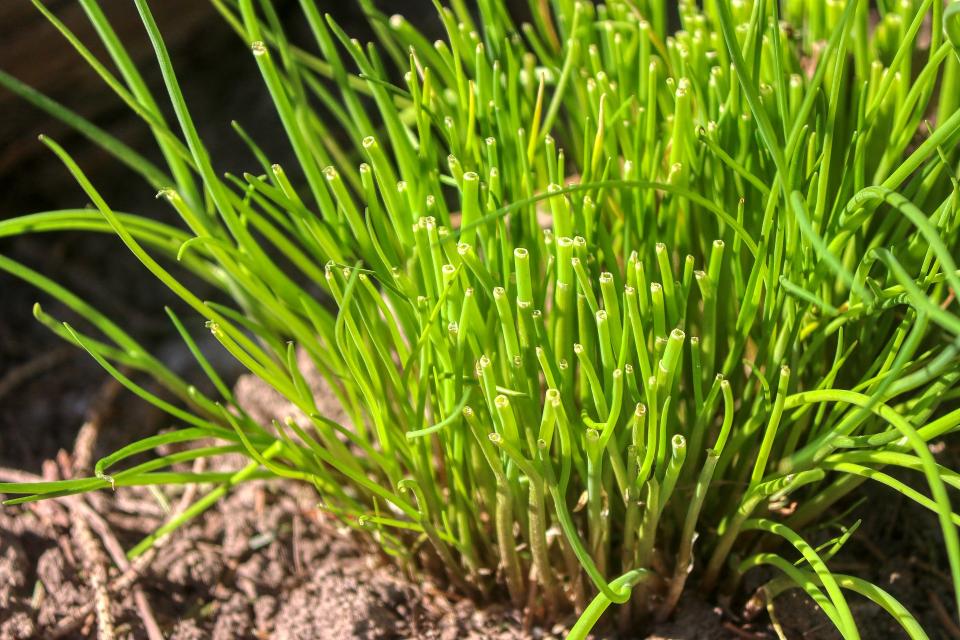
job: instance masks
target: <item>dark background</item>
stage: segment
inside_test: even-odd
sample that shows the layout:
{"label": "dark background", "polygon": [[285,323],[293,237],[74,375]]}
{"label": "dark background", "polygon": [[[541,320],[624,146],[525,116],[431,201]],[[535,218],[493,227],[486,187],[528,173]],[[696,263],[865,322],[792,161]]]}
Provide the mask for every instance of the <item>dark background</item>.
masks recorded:
{"label": "dark background", "polygon": [[[33,318],[32,307],[36,301],[56,317],[71,321],[72,315],[44,293],[0,271],[0,464],[35,470],[61,448],[69,448],[92,403],[109,378],[87,354],[64,343]],[[271,160],[292,167],[294,163],[273,107],[249,48],[206,0],[154,0],[150,5],[169,49],[189,108],[218,170],[237,173],[258,167],[229,124],[235,118],[262,146]],[[36,139],[41,132],[52,137],[70,152],[113,208],[175,222],[174,213],[156,200],[153,188],[87,139],[5,89],[0,91],[0,219],[41,211],[89,206],[88,199],[56,157]],[[191,366],[162,308],[179,302],[135,260],[117,238],[104,234],[55,233],[0,239],[0,252],[56,280],[119,323],[137,339],[183,370]],[[120,101],[29,0],[0,1],[0,69],[41,91],[164,166],[148,127]],[[101,5],[163,108],[168,101],[150,44],[132,0],[101,0]],[[46,5],[113,71],[112,63],[76,0],[46,0]],[[356,2],[317,0],[320,10],[331,13],[351,35],[367,41],[373,37]],[[293,41],[316,51],[296,0],[275,0],[276,8]],[[441,36],[430,0],[400,3],[379,3],[384,12],[400,11],[426,28],[431,38]],[[157,427],[141,412],[125,416],[118,444]],[[201,321],[189,312],[183,316],[195,337],[206,335]],[[176,123],[167,107],[168,122]]]}

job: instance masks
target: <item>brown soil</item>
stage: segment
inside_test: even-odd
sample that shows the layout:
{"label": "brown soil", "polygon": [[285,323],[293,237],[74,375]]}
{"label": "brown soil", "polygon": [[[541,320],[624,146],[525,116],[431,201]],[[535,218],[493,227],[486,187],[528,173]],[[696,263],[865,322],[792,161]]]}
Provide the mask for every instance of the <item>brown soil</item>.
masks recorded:
{"label": "brown soil", "polygon": [[[316,492],[305,485],[283,481],[260,481],[240,486],[208,512],[167,538],[149,560],[127,575],[108,559],[112,544],[126,550],[161,525],[182,502],[196,497],[189,489],[164,488],[160,495],[143,488],[129,488],[55,502],[43,502],[0,510],[0,640],[27,638],[93,638],[108,623],[114,638],[150,638],[150,623],[165,637],[178,640],[248,638],[304,639],[491,638],[495,640],[562,637],[572,618],[550,628],[525,628],[518,612],[495,604],[480,607],[429,582],[409,580],[317,505]],[[907,528],[897,524],[912,518],[933,525],[932,520],[886,495],[886,509],[876,510],[843,554],[832,563],[835,568],[871,578],[898,596],[921,617],[932,637],[950,637],[950,582],[934,564],[941,555],[935,527]],[[620,638],[678,639],[776,638],[765,613],[752,622],[740,616],[741,606],[713,607],[693,596],[683,601],[673,620],[644,633]],[[93,451],[89,435],[79,438],[72,454],[63,452],[41,466],[44,477],[64,476],[132,435],[118,426],[131,418],[150,429],[163,424],[154,412],[129,413],[140,403],[128,403],[108,385],[88,415],[82,431],[98,424],[100,436]],[[774,613],[790,638],[838,638],[825,619],[798,591],[779,598]],[[240,378],[237,394],[253,414],[266,418],[290,413],[285,401],[251,377]],[[902,638],[895,625],[867,602],[851,600],[866,638]],[[95,556],[99,553],[106,586],[100,589],[110,615],[100,614],[89,605],[97,593]],[[93,543],[78,534],[78,522],[89,522]],[[237,468],[243,459],[218,461],[225,468]],[[747,587],[757,586],[762,576],[752,576]],[[0,469],[0,476],[16,474],[13,470]]]}
{"label": "brown soil", "polygon": [[[286,482],[257,482],[240,486],[207,514],[170,536],[136,580],[164,637],[182,640],[201,638],[268,638],[285,639],[492,638],[557,637],[564,628],[524,630],[515,612],[494,605],[479,609],[471,602],[444,592],[433,584],[407,580],[316,506],[316,493],[308,486]],[[146,489],[134,488],[86,496],[84,510],[49,502],[0,510],[0,638],[93,637],[102,619],[82,607],[92,599],[91,577],[72,534],[76,519],[92,507],[125,549],[166,521],[165,503],[176,506],[183,494],[165,489],[162,501]],[[702,603],[685,605],[678,619],[651,638],[725,638],[719,616]],[[148,638],[132,589],[108,591],[115,638]],[[44,465],[48,478],[69,467],[75,457],[61,453],[58,462]],[[247,379],[238,386],[251,398],[270,396]],[[225,466],[237,466],[235,461],[224,461]]]}
{"label": "brown soil", "polygon": [[[150,638],[144,618],[152,618],[163,637],[179,640],[249,638],[303,639],[476,638],[561,638],[568,626],[562,623],[550,629],[525,628],[517,612],[494,603],[482,607],[444,591],[432,582],[414,581],[402,574],[317,505],[316,491],[306,485],[282,481],[260,481],[240,486],[208,512],[170,536],[135,574],[140,596],[131,588],[106,588],[110,623],[115,638]],[[96,590],[87,556],[92,554],[76,536],[77,521],[87,518],[103,519],[95,551],[114,543],[126,550],[161,525],[179,504],[197,496],[188,490],[164,488],[160,497],[145,488],[124,488],[114,493],[102,492],[58,503],[44,502],[0,510],[0,640],[42,637],[92,638],[108,619],[88,606]],[[54,460],[40,465],[46,478],[70,475],[75,468],[132,435],[115,427],[130,418],[137,404],[118,402],[111,384],[87,413],[83,432],[95,424],[100,435],[94,452],[89,434],[78,438],[71,455],[61,450]],[[736,637],[726,628],[720,612],[697,600],[684,601],[674,620],[641,637],[718,639]],[[263,420],[292,413],[291,405],[251,376],[242,376],[236,386],[237,397],[253,416]],[[145,416],[141,407],[136,422],[156,429],[160,417],[153,412]],[[0,479],[31,479],[26,473],[0,468]],[[246,461],[239,457],[217,461],[224,468],[236,468]],[[125,580],[115,568],[107,582],[114,587]],[[324,393],[318,382],[310,381],[321,398]]]}
{"label": "brown soil", "polygon": [[[379,560],[314,507],[315,496],[310,488],[284,484],[255,483],[242,487],[198,522],[173,535],[139,579],[164,637],[178,640],[250,638],[302,639],[483,638],[558,638],[564,628],[534,629],[525,634],[514,612],[494,606],[479,609],[468,600],[455,598],[431,585],[413,583]],[[65,538],[71,524],[65,517],[47,524],[36,509],[8,509],[0,514],[0,639],[54,637],[56,630],[91,598],[90,586]],[[140,501],[127,500],[124,509],[111,497],[99,501],[108,509],[102,514],[121,541],[133,542],[163,520],[150,493],[137,491]],[[700,602],[683,607],[677,620],[656,631],[650,638],[734,638],[722,628],[719,615]],[[147,638],[131,592],[111,593],[111,609],[116,638]],[[60,637],[77,638],[95,637],[96,619],[93,613],[80,617],[78,628]],[[140,513],[128,512],[140,506]]]}

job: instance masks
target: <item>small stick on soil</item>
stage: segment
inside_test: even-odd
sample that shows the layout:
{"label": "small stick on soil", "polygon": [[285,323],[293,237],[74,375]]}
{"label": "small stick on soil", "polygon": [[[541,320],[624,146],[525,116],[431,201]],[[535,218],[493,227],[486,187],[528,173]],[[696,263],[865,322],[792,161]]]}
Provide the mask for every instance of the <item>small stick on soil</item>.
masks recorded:
{"label": "small stick on soil", "polygon": [[97,634],[98,640],[114,640],[115,636],[113,619],[110,609],[111,602],[107,588],[107,561],[102,550],[95,539],[86,520],[79,517],[74,523],[72,530],[76,544],[81,553],[84,568],[94,592],[94,605],[97,621]]}
{"label": "small stick on soil", "polygon": [[[69,506],[79,516],[76,520],[86,528],[91,526],[95,529],[115,564],[123,573],[121,577],[129,573],[133,574],[129,579],[135,604],[149,640],[163,640],[163,635],[153,614],[152,608],[142,588],[134,580],[149,565],[156,552],[145,554],[135,568],[131,565],[121,544],[113,533],[108,522],[91,508],[82,496],[67,501]],[[100,389],[75,440],[72,470],[74,474],[88,474],[93,462],[93,453],[100,430],[121,387],[118,381],[112,378]],[[109,595],[105,580],[102,589],[104,599]],[[100,620],[99,591],[97,613]]]}
{"label": "small stick on soil", "polygon": [[[163,636],[141,589],[136,583],[156,555],[155,550],[152,549],[132,562],[125,562],[126,567],[123,572],[107,585],[107,594],[121,594],[128,590],[133,589],[134,600],[140,614],[147,636],[152,640],[162,640]],[[81,626],[94,607],[94,603],[88,603],[71,611],[60,622],[50,635],[53,640],[69,636]],[[105,543],[109,548],[114,545]],[[121,553],[121,557],[125,560],[125,556]]]}
{"label": "small stick on soil", "polygon": [[[179,515],[187,509],[194,501],[199,491],[199,485],[195,484],[187,484],[176,506],[169,515],[168,519]],[[192,473],[199,474],[206,470],[208,458],[198,458],[193,462]],[[154,546],[161,544],[160,539]]]}
{"label": "small stick on soil", "polygon": [[149,640],[163,640],[163,635],[153,615],[151,607],[141,587],[135,584],[135,580],[139,577],[155,556],[155,551],[151,550],[132,563],[128,560],[121,544],[105,520],[85,503],[78,501],[77,506],[70,505],[81,515],[80,519],[87,523],[99,535],[113,562],[123,573],[110,584],[107,593],[121,593],[127,588],[132,587],[134,601]]}
{"label": "small stick on soil", "polygon": [[73,475],[88,474],[93,464],[93,454],[97,438],[101,427],[110,410],[113,403],[122,387],[116,379],[110,378],[100,389],[87,411],[86,419],[78,432],[74,445],[72,471]]}
{"label": "small stick on soil", "polygon": [[[81,556],[82,564],[94,593],[94,606],[97,622],[97,636],[99,640],[111,640],[115,639],[114,623],[110,609],[111,602],[108,590],[108,561],[90,528],[90,516],[81,497],[71,497],[64,501],[74,518],[71,527],[71,533]],[[107,407],[116,395],[118,384],[111,379],[100,391],[87,413],[87,417],[76,438],[72,457],[62,451],[57,455],[63,477],[70,477],[85,473],[92,463],[94,447],[101,423]]]}
{"label": "small stick on soil", "polygon": [[[71,545],[66,536],[59,534],[61,530],[69,528],[70,518],[62,505],[53,501],[32,502],[23,506],[31,511],[45,528],[49,536],[57,541],[58,546],[70,565],[76,564]],[[57,478],[47,472],[51,465],[45,464],[45,475],[41,476],[20,470],[0,467],[0,481],[21,483],[41,482]]]}
{"label": "small stick on soil", "polygon": [[[163,636],[144,597],[141,602],[142,590],[134,584],[155,556],[155,550],[151,550],[131,563],[127,561],[121,545],[111,531],[107,522],[76,495],[67,499],[63,503],[47,502],[42,504],[59,512],[65,505],[73,516],[71,529],[78,547],[82,551],[85,569],[92,578],[96,572],[95,600],[68,611],[48,636],[52,639],[63,638],[74,633],[96,608],[99,621],[103,611],[109,617],[109,594],[121,594],[133,587],[135,600],[146,631],[150,640],[162,640]],[[124,572],[107,585],[105,578],[106,560],[90,529],[97,532],[115,562]],[[25,471],[0,467],[0,480],[10,482],[39,482],[45,478]],[[95,570],[87,567],[89,557],[99,557],[101,570]],[[110,631],[104,636],[105,625],[100,621],[99,638],[112,638],[112,622],[109,626]],[[188,505],[192,499],[186,490],[184,496]],[[185,508],[182,500],[177,509]],[[64,550],[69,551],[68,544]],[[52,530],[52,523],[48,523]]]}

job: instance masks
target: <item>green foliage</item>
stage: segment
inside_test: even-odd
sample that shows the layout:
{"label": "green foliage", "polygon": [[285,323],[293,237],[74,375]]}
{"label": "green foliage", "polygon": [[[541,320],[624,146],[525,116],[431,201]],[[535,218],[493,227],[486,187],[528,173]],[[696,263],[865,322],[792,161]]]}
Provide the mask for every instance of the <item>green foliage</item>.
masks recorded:
{"label": "green foliage", "polygon": [[[707,590],[764,564],[784,574],[761,590],[770,598],[791,587],[805,589],[846,638],[859,638],[844,592],[860,593],[892,614],[912,638],[926,637],[911,613],[878,586],[830,571],[829,561],[857,526],[832,523],[831,508],[871,478],[930,509],[939,518],[954,585],[960,588],[960,545],[947,487],[960,487],[960,474],[936,463],[927,444],[958,429],[960,361],[958,186],[958,8],[933,0],[878,3],[879,23],[871,29],[868,3],[830,1],[680,2],[680,30],[670,33],[666,2],[530,0],[531,23],[516,27],[503,1],[480,0],[473,12],[460,0],[438,9],[447,39],[432,44],[408,22],[361,0],[379,42],[364,46],[306,0],[301,5],[316,42],[299,48],[288,40],[269,2],[212,0],[251,48],[298,163],[291,171],[270,163],[248,134],[236,127],[260,166],[255,173],[221,178],[211,164],[146,1],[136,0],[178,122],[171,127],[96,3],[81,0],[120,75],[100,63],[38,0],[37,5],[153,132],[167,165],[164,169],[4,73],[0,83],[80,130],[156,187],[183,220],[182,229],[112,210],[62,147],[46,138],[97,208],[34,214],[0,222],[0,236],[66,229],[116,233],[152,274],[200,315],[223,347],[306,416],[258,425],[236,402],[175,313],[170,318],[218,393],[208,397],[181,379],[119,327],[49,279],[0,255],[0,267],[29,281],[89,320],[90,334],[34,310],[59,336],[85,349],[128,388],[169,413],[180,428],[133,444],[98,462],[93,479],[0,487],[19,502],[134,484],[203,483],[210,492],[181,517],[130,551],[136,556],[240,482],[269,476],[313,482],[326,507],[412,571],[441,571],[455,589],[490,598],[502,584],[513,603],[544,619],[572,608],[583,613],[569,637],[582,639],[611,603],[622,604],[624,624],[669,616],[691,577]],[[321,414],[301,368],[306,363],[324,377],[350,420],[340,425]],[[185,473],[177,463],[237,451],[247,453],[251,464],[233,473]],[[194,444],[184,452],[125,467],[129,457],[173,442]],[[153,376],[178,399],[165,401],[120,372],[119,366]],[[218,302],[202,300],[182,282],[185,269],[219,290]],[[814,525],[834,528],[835,537],[816,547],[800,536]],[[926,485],[920,492],[883,469],[914,471]]]}

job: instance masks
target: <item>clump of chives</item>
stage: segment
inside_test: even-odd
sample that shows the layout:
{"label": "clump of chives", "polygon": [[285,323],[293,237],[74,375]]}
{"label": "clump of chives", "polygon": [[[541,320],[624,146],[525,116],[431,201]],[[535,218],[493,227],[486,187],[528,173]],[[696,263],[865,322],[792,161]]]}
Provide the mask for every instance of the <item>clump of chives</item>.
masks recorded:
{"label": "clump of chives", "polygon": [[[756,592],[759,599],[802,587],[846,638],[859,636],[843,591],[855,591],[893,615],[911,637],[925,637],[916,617],[877,585],[830,571],[829,561],[857,527],[844,519],[838,536],[813,548],[803,536],[834,517],[834,508],[870,478],[930,509],[942,529],[951,580],[960,595],[960,542],[947,488],[957,473],[937,464],[927,445],[958,430],[960,362],[958,186],[960,3],[894,3],[873,28],[864,2],[680,2],[678,28],[670,27],[666,2],[531,2],[531,24],[516,25],[504,2],[481,2],[476,16],[460,1],[439,10],[446,38],[433,44],[410,23],[362,0],[379,42],[364,47],[309,2],[301,3],[316,46],[292,46],[271,8],[243,0],[217,7],[251,46],[298,166],[271,165],[252,137],[236,127],[264,172],[219,178],[200,139],[146,0],[135,0],[157,56],[178,126],[169,124],[95,0],[82,4],[121,74],[115,77],[48,9],[39,8],[157,137],[163,168],[3,72],[0,84],[79,129],[161,192],[183,220],[183,228],[112,211],[62,146],[46,138],[98,209],[45,212],[0,222],[0,237],[62,228],[115,232],[158,280],[186,301],[229,353],[298,408],[306,420],[257,424],[237,403],[178,316],[170,318],[218,393],[209,397],[184,381],[114,323],[41,274],[0,255],[0,268],[25,279],[83,316],[84,326],[62,325],[37,306],[36,318],[90,354],[125,386],[170,414],[182,428],[131,445],[97,462],[95,478],[31,485],[0,485],[17,502],[108,487],[193,482],[215,485],[207,497],[132,551],[135,556],[200,512],[232,484],[263,477],[285,477],[314,483],[328,509],[413,571],[432,572],[466,595],[508,598],[534,618],[557,620],[570,608],[581,614],[569,637],[583,638],[611,604],[620,605],[623,630],[669,617],[688,585],[737,590],[742,573],[764,564],[782,573]],[[232,474],[165,472],[173,457],[132,465],[130,456],[176,442],[198,444],[175,461],[243,450],[251,463]],[[305,383],[304,361],[324,377],[350,423],[332,423]],[[181,278],[184,269],[217,288],[229,305],[200,300]],[[149,373],[177,399],[170,403],[137,384],[121,368]],[[910,488],[882,469],[900,467],[923,476],[924,491]]]}

